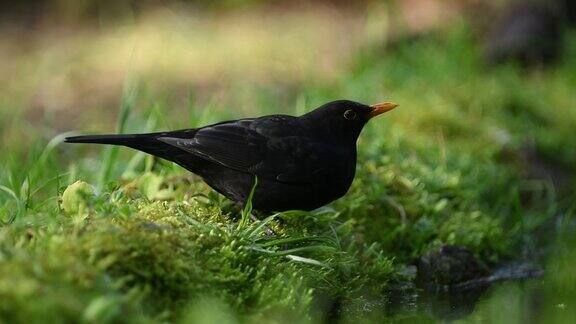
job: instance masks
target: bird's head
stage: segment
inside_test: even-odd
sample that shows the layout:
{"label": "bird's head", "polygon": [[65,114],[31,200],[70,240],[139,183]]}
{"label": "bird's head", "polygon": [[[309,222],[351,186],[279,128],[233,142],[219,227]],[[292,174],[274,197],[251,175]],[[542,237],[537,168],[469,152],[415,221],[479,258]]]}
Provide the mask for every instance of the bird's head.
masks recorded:
{"label": "bird's head", "polygon": [[300,117],[307,121],[309,126],[320,134],[331,138],[337,141],[351,141],[355,142],[363,128],[370,119],[381,114],[391,110],[399,105],[389,102],[380,103],[369,106],[357,102],[346,100],[339,100],[327,103]]}

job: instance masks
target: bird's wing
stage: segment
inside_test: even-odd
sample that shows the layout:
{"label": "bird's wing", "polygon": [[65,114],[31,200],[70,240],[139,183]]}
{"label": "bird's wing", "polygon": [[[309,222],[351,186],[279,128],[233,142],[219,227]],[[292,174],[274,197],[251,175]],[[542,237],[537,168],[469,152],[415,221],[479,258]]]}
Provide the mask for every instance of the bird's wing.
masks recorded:
{"label": "bird's wing", "polygon": [[171,137],[169,133],[164,136],[157,138],[158,140],[210,161],[232,169],[285,183],[304,183],[312,181],[322,173],[323,166],[318,163],[323,151],[316,144],[298,136],[271,135],[268,126],[264,132],[258,119],[246,119],[242,120],[222,123],[199,129],[188,137]]}

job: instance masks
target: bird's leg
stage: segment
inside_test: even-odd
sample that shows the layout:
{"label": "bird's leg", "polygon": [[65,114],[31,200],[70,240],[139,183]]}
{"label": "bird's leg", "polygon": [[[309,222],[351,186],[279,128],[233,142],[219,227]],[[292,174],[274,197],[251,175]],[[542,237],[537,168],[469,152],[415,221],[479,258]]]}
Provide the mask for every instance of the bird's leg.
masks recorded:
{"label": "bird's leg", "polygon": [[[276,236],[276,234],[272,229],[265,225],[264,228],[265,234],[268,236]],[[244,209],[244,204],[240,203],[235,203],[234,205],[235,209],[237,209],[240,214],[243,209]],[[259,219],[254,215],[255,211],[252,211],[250,214],[250,219],[254,222],[260,222],[260,219]]]}
{"label": "bird's leg", "polygon": [[[266,235],[269,236],[276,236],[276,233],[270,228],[266,225],[264,225],[264,230]],[[250,217],[252,221],[257,222],[261,221],[252,213],[250,213]]]}

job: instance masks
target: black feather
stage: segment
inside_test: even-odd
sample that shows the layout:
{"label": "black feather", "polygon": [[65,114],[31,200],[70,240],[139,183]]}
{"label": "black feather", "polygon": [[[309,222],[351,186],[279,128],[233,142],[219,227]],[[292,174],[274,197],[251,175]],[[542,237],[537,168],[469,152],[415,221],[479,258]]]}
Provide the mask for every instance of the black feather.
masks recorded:
{"label": "black feather", "polygon": [[[143,134],[78,136],[66,138],[68,143],[94,143],[126,146],[175,162],[203,178],[205,182],[220,193],[234,201],[244,203],[251,190],[256,176],[260,180],[253,199],[253,208],[263,211],[280,211],[294,209],[312,210],[337,199],[346,193],[354,177],[356,164],[356,140],[370,116],[371,107],[350,101],[336,101],[322,106],[311,113],[299,117],[276,115],[224,122],[200,128],[174,131]],[[350,121],[342,116],[351,108],[359,118]]]}

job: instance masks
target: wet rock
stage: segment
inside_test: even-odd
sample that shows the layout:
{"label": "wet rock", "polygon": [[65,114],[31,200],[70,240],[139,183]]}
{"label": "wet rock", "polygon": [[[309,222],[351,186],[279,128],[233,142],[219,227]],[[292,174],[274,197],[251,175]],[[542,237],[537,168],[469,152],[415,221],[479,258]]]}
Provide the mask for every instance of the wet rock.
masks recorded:
{"label": "wet rock", "polygon": [[444,245],[439,250],[428,253],[416,261],[417,275],[416,281],[420,286],[427,287],[447,287],[489,275],[489,270],[475,258],[472,252],[465,248],[460,246]]}
{"label": "wet rock", "polygon": [[544,272],[538,267],[529,263],[513,263],[501,266],[491,271],[479,261],[475,257],[473,253],[464,247],[446,245],[435,251],[429,253],[417,260],[417,284],[425,289],[421,295],[421,303],[426,311],[436,318],[447,320],[454,320],[466,317],[474,311],[477,303],[486,291],[493,283],[506,280],[518,280],[541,276]]}
{"label": "wet rock", "polygon": [[421,297],[427,312],[438,318],[446,320],[454,320],[465,317],[473,311],[477,302],[486,290],[487,285],[480,285],[466,289],[458,288],[461,284],[488,277],[491,273],[481,262],[477,260],[473,253],[464,247],[450,245],[446,245],[423,256],[416,261],[417,272],[416,283],[425,289]]}

